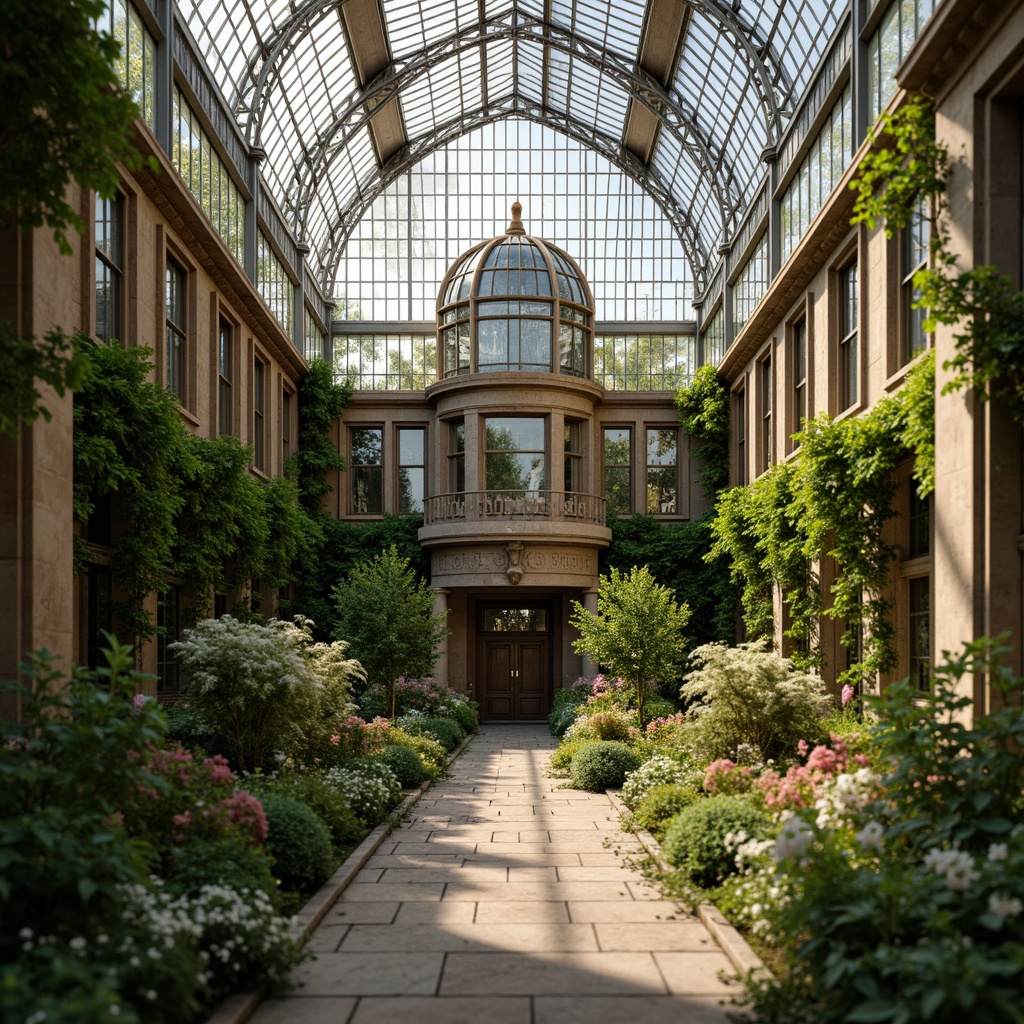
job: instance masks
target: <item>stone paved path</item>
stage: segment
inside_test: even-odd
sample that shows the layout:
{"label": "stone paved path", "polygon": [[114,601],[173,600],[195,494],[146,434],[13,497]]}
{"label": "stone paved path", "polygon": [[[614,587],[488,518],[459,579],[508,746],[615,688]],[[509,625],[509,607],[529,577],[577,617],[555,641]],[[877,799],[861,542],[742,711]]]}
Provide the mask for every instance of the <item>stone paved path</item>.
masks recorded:
{"label": "stone paved path", "polygon": [[251,1024],[668,1024],[725,1024],[722,1000],[734,992],[717,975],[731,967],[703,925],[660,898],[608,843],[625,853],[637,848],[636,840],[621,832],[608,797],[563,789],[545,774],[555,739],[541,726],[485,726],[452,766],[452,778],[439,782],[415,805],[410,820],[386,839],[310,939],[317,958],[296,969],[300,988],[282,998],[262,1003]]}

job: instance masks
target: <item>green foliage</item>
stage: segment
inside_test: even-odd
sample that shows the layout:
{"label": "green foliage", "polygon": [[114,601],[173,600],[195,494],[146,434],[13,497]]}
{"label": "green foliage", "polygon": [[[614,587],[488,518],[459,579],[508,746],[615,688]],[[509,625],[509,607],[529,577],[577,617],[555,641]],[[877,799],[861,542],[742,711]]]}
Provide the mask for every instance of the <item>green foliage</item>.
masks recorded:
{"label": "green foliage", "polygon": [[563,688],[554,690],[552,707],[547,720],[549,728],[554,736],[561,737],[574,722],[579,708],[587,698],[587,692],[573,688]]}
{"label": "green foliage", "polygon": [[276,898],[277,884],[272,873],[270,860],[265,849],[232,837],[212,840],[191,840],[176,847],[170,872],[167,881],[167,890],[175,896],[197,896],[204,886],[226,886],[240,892],[244,888],[260,890],[272,898]]}
{"label": "green foliage", "polygon": [[570,781],[574,788],[595,792],[601,792],[608,788],[621,788],[627,774],[639,767],[639,759],[625,743],[614,741],[591,741],[580,747],[572,757],[569,770]]}
{"label": "green foliage", "polygon": [[703,463],[701,485],[709,500],[714,501],[719,492],[729,484],[729,405],[728,392],[712,365],[704,365],[697,370],[690,385],[684,386],[677,391],[675,399],[681,422],[689,438],[698,442],[693,452]]}
{"label": "green foliage", "polygon": [[384,685],[387,693],[387,714],[393,719],[396,713],[394,685],[400,675],[422,676],[428,674],[437,658],[437,645],[447,633],[444,614],[434,614],[434,595],[426,582],[418,582],[408,559],[401,556],[394,545],[369,562],[352,570],[347,581],[338,584],[334,592],[338,616],[333,636],[349,641],[353,655],[365,667],[368,683]]}
{"label": "green foliage", "polygon": [[477,733],[479,729],[479,721],[478,714],[479,706],[478,702],[465,699],[453,702],[449,705],[446,715],[456,722],[467,735]]}
{"label": "green foliage", "polygon": [[404,729],[392,727],[388,734],[389,743],[407,746],[418,756],[428,777],[432,779],[440,778],[448,768],[448,758],[444,746],[431,736],[409,734]]}
{"label": "green foliage", "polygon": [[709,889],[726,877],[736,873],[735,851],[725,837],[744,832],[748,838],[767,839],[772,833],[772,820],[738,796],[717,795],[695,801],[679,812],[666,827],[663,848],[666,861],[683,871],[698,885]]}
{"label": "green foliage", "polygon": [[613,567],[625,573],[634,566],[647,565],[658,582],[670,588],[676,601],[690,609],[687,640],[690,646],[717,641],[732,642],[735,638],[736,587],[721,565],[706,559],[713,545],[712,526],[714,512],[710,510],[699,519],[681,523],[664,523],[649,515],[612,518],[608,524],[612,532],[611,544],[601,555],[599,570],[604,575]]}
{"label": "green foliage", "polygon": [[128,836],[118,816],[138,800],[140,789],[160,784],[130,752],[162,742],[165,721],[154,700],[134,711],[131,701],[141,684],[141,676],[131,671],[131,650],[113,643],[105,668],[94,672],[77,669],[66,683],[45,651],[34,656],[23,672],[27,685],[3,684],[22,697],[22,721],[4,723],[0,759],[0,893],[0,960],[12,959],[17,950],[17,930],[24,925],[65,939],[87,933],[116,912],[122,901],[118,885],[143,880],[148,872],[144,843]]}
{"label": "green foliage", "polygon": [[438,741],[449,752],[455,750],[466,737],[466,731],[452,718],[428,718],[421,715],[407,715],[401,717],[397,723],[402,730],[412,736],[426,735]]}
{"label": "green foliage", "polygon": [[745,644],[735,648],[709,644],[696,650],[693,655],[697,668],[689,674],[682,690],[683,696],[693,702],[689,741],[705,762],[733,756],[741,745],[747,744],[756,749],[762,761],[791,757],[801,739],[814,739],[822,733],[822,719],[831,704],[820,677],[794,671],[788,661],[756,644]]}
{"label": "green foliage", "polygon": [[412,748],[403,744],[389,743],[375,756],[395,774],[404,789],[413,789],[420,785],[427,777],[427,772],[423,763]]}
{"label": "green foliage", "polygon": [[367,828],[371,828],[383,821],[390,810],[402,802],[402,787],[394,772],[382,762],[374,758],[348,760],[341,766],[329,769],[324,776],[325,781],[344,795],[346,800]]}
{"label": "green foliage", "polygon": [[633,689],[640,728],[646,724],[645,709],[646,692],[650,682],[672,680],[686,648],[682,630],[690,616],[689,608],[677,604],[668,588],[658,584],[647,567],[634,567],[626,576],[613,566],[608,576],[600,576],[597,615],[590,614],[579,602],[573,602],[574,611],[569,623],[580,632],[580,638],[572,643],[577,653],[586,653],[624,679]]}
{"label": "green foliage", "polygon": [[186,632],[183,640],[171,645],[188,677],[187,706],[200,730],[213,732],[230,750],[230,755],[239,770],[251,772],[269,765],[273,752],[300,753],[340,716],[347,714],[352,682],[362,675],[359,665],[345,656],[345,644],[314,644],[308,623],[273,620],[265,624],[242,622],[226,615],[219,619],[205,620]]}
{"label": "green foliage", "polygon": [[298,800],[280,793],[267,793],[262,800],[269,828],[267,846],[273,858],[273,872],[286,890],[308,892],[314,890],[328,878],[333,868],[333,857],[329,830],[312,809]]}
{"label": "green foliage", "polygon": [[[135,643],[154,634],[153,616],[142,604],[150,593],[162,587],[171,563],[176,536],[175,523],[184,503],[179,481],[195,473],[196,463],[186,444],[187,431],[181,421],[177,399],[149,379],[152,351],[145,347],[100,346],[82,341],[94,368],[74,402],[74,503],[76,520],[85,525],[99,498],[110,496],[118,518],[131,526],[115,536],[111,569],[121,597],[114,608],[121,635]],[[75,561],[81,571],[89,554],[80,544]]]}
{"label": "green foliage", "polygon": [[630,809],[635,809],[649,790],[662,785],[684,785],[693,790],[699,782],[700,772],[693,764],[664,753],[658,753],[644,761],[637,769],[629,773],[622,787],[621,798]]}
{"label": "green foliage", "polygon": [[567,775],[572,760],[576,753],[587,745],[595,741],[589,736],[575,736],[563,739],[550,758],[549,765],[550,771],[555,775]]}
{"label": "green foliage", "polygon": [[358,843],[365,834],[365,828],[343,792],[326,780],[325,776],[309,771],[299,771],[288,769],[269,776],[254,776],[246,781],[245,785],[258,795],[262,793],[278,793],[299,801],[309,807],[328,829],[333,846],[337,848],[350,846]]}
{"label": "green foliage", "polygon": [[41,416],[48,422],[52,415],[42,402],[43,395],[36,382],[51,387],[60,398],[68,391],[80,390],[90,370],[90,363],[83,346],[86,335],[79,334],[69,337],[57,328],[50,330],[40,339],[22,339],[0,321],[0,435],[17,436],[19,422],[30,424]]}
{"label": "green foliage", "polygon": [[904,418],[902,440],[915,454],[914,475],[918,483],[918,494],[923,499],[934,491],[935,483],[935,398],[936,378],[934,349],[931,349],[915,363],[908,373],[902,390],[899,396]]}
{"label": "green foliage", "polygon": [[852,186],[857,192],[852,223],[864,222],[872,227],[884,219],[887,236],[907,225],[918,203],[924,201],[932,210],[930,244],[931,266],[918,271],[913,282],[920,295],[917,307],[927,310],[925,329],[933,331],[938,324],[954,326],[955,355],[942,366],[955,372],[943,389],[943,394],[969,386],[983,399],[995,398],[1003,402],[1018,425],[1024,422],[1024,292],[994,266],[982,265],[958,273],[958,257],[950,251],[945,192],[952,165],[947,150],[935,140],[934,112],[931,102],[915,96],[893,114],[882,117],[876,137],[880,144],[865,155]]}
{"label": "green foliage", "polygon": [[647,830],[656,836],[661,836],[667,823],[682,811],[701,798],[697,790],[688,785],[679,783],[666,783],[653,786],[645,791],[636,806],[633,815],[633,820],[638,826]]}
{"label": "green foliage", "polygon": [[345,464],[331,438],[336,423],[351,399],[353,385],[349,379],[342,386],[335,383],[331,366],[325,360],[315,359],[310,364],[308,373],[298,388],[299,442],[295,460],[301,504],[308,514],[315,518],[324,517],[323,498],[333,490],[327,479],[327,473],[344,470]]}
{"label": "green foliage", "polygon": [[[845,793],[843,814],[822,827],[811,813],[800,818],[801,842],[781,851],[779,870],[768,876],[786,895],[770,908],[769,925],[780,952],[780,970],[751,988],[752,1019],[767,1024],[782,1020],[799,1024],[836,1024],[847,1021],[935,1022],[1020,1021],[1024,939],[1024,716],[1021,712],[1024,682],[1005,667],[1006,649],[982,639],[936,667],[932,693],[923,694],[906,681],[890,687],[884,698],[869,698],[878,722],[871,727],[872,741],[888,774],[872,777],[855,800]],[[968,695],[976,678],[989,679],[993,710],[968,722],[969,709],[979,710]]]}

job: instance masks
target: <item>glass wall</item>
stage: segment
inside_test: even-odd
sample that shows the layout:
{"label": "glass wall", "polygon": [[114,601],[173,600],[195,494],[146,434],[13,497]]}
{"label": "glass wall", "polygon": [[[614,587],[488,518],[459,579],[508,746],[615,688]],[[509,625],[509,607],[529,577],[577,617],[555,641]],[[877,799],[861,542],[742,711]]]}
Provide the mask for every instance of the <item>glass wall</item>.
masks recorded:
{"label": "glass wall", "polygon": [[295,296],[295,288],[284,266],[272,248],[265,234],[260,230],[258,240],[256,286],[266,301],[274,317],[289,337],[293,337],[294,331],[293,311]]}
{"label": "glass wall", "polygon": [[527,492],[528,496],[546,488],[545,435],[545,419],[541,417],[488,417],[485,422],[485,457],[486,487],[489,492]]}
{"label": "glass wall", "polygon": [[886,12],[871,39],[868,48],[868,108],[870,120],[875,122],[896,91],[895,72],[920,33],[925,23],[934,11],[936,0],[895,0]]}
{"label": "glass wall", "polygon": [[702,332],[703,348],[703,363],[717,366],[725,356],[724,308],[720,307],[703,328]]}
{"label": "glass wall", "polygon": [[602,334],[595,337],[594,376],[596,381],[608,390],[622,391],[673,390],[691,381],[697,360],[695,335],[616,335]]}
{"label": "glass wall", "polygon": [[124,0],[112,0],[97,22],[97,28],[113,37],[120,45],[120,54],[114,64],[116,76],[125,90],[135,101],[139,107],[142,119],[152,130],[155,126],[155,110],[154,101],[155,87],[156,43],[135,7]]}
{"label": "glass wall", "polygon": [[767,290],[768,282],[768,235],[766,231],[758,242],[751,256],[740,272],[733,286],[733,324],[735,332],[739,332]]}
{"label": "glass wall", "polygon": [[[334,335],[334,364],[335,378],[340,381],[348,377],[353,379],[356,388],[360,390],[422,390],[436,381],[436,335],[416,335],[410,334],[370,334]],[[468,362],[468,324],[466,324],[466,354]]]}
{"label": "glass wall", "polygon": [[217,151],[212,144],[211,139],[179,88],[173,88],[172,148],[171,157],[175,167],[227,246],[238,262],[242,264],[244,253],[244,234],[245,200]]}

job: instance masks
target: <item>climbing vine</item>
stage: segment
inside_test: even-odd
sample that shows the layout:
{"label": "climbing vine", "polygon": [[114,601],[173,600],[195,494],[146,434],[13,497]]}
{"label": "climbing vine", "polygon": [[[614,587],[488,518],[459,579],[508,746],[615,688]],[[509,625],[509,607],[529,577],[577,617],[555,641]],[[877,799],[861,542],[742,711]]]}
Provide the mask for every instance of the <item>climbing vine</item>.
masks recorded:
{"label": "climbing vine", "polygon": [[705,365],[697,370],[691,384],[681,387],[674,396],[680,420],[689,438],[697,442],[694,453],[702,462],[701,484],[708,499],[713,501],[720,491],[727,486],[729,477],[729,410],[728,393],[713,366]]}
{"label": "climbing vine", "polygon": [[870,228],[884,220],[886,235],[906,226],[920,201],[931,209],[930,266],[918,272],[913,281],[920,294],[919,307],[928,311],[924,329],[933,331],[938,323],[954,327],[955,354],[942,365],[954,374],[942,389],[944,394],[970,386],[984,399],[994,398],[1004,402],[1017,424],[1024,424],[1024,294],[994,266],[983,265],[958,273],[956,255],[951,250],[946,216],[946,185],[952,168],[948,151],[934,139],[934,111],[929,101],[914,97],[896,112],[881,119],[876,133],[881,145],[867,153],[851,186],[856,190],[853,223],[865,222]]}
{"label": "climbing vine", "polygon": [[340,385],[335,383],[331,366],[326,361],[318,359],[311,361],[308,374],[299,386],[298,397],[299,429],[299,445],[294,461],[301,504],[312,517],[324,517],[323,498],[333,490],[325,477],[329,471],[338,472],[346,467],[331,438],[334,425],[350,401],[353,389],[351,379]]}

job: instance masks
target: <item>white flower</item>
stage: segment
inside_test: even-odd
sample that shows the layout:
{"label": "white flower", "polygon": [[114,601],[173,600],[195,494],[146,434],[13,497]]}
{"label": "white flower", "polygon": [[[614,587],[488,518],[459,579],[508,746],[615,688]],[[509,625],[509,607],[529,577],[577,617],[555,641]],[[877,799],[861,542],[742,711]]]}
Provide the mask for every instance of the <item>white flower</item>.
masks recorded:
{"label": "white flower", "polygon": [[78,936],[69,940],[69,947],[72,949],[77,951],[83,949],[87,946],[87,941],[83,936]]}
{"label": "white flower", "polygon": [[970,888],[971,884],[980,878],[980,874],[975,868],[974,860],[969,854],[956,850],[933,850],[925,856],[924,865],[938,874],[944,875],[947,887],[954,891],[963,892]]}
{"label": "white flower", "polygon": [[987,859],[991,862],[1003,861],[1007,859],[1008,855],[1008,846],[1004,843],[991,843],[989,849]]}
{"label": "white flower", "polygon": [[774,845],[772,856],[775,861],[780,861],[792,856],[802,856],[813,840],[813,832],[807,822],[798,817],[791,817],[784,825]]}
{"label": "white flower", "polygon": [[28,940],[32,938],[34,933],[31,928],[27,927],[23,927],[19,932],[19,937],[24,940]]}
{"label": "white flower", "polygon": [[876,821],[871,821],[861,830],[854,835],[857,840],[866,850],[875,850],[880,852],[883,848],[883,836],[884,830],[881,824]]}
{"label": "white flower", "polygon": [[1024,909],[1024,904],[1019,898],[1010,897],[1006,894],[993,894],[988,899],[988,909],[990,913],[1005,917],[1018,917]]}

